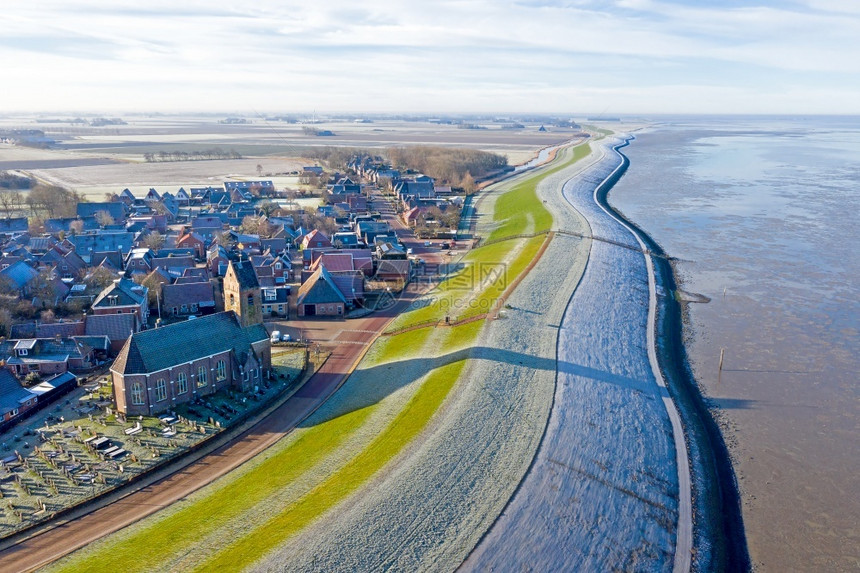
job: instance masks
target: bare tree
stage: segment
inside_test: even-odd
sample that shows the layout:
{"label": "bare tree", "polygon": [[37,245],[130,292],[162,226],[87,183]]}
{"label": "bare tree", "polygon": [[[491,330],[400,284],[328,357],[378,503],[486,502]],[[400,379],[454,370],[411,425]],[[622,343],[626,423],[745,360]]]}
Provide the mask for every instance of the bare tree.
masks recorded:
{"label": "bare tree", "polygon": [[23,203],[23,198],[21,194],[18,190],[2,190],[0,193],[0,210],[4,212],[5,217],[9,218],[19,210]]}
{"label": "bare tree", "polygon": [[73,236],[82,233],[84,228],[84,222],[79,219],[72,221],[69,225],[69,231]]}
{"label": "bare tree", "polygon": [[102,210],[95,212],[95,218],[99,225],[102,227],[113,225],[115,221],[113,217],[109,212]]}
{"label": "bare tree", "polygon": [[85,280],[86,283],[97,288],[103,288],[111,284],[118,276],[103,266],[101,266],[94,269]]}
{"label": "bare tree", "polygon": [[273,213],[279,209],[278,204],[272,201],[262,201],[257,204],[256,208],[267,217],[270,217],[272,213]]}
{"label": "bare tree", "polygon": [[160,250],[164,245],[165,241],[165,237],[158,231],[153,231],[143,239],[143,243],[146,247],[154,251]]}

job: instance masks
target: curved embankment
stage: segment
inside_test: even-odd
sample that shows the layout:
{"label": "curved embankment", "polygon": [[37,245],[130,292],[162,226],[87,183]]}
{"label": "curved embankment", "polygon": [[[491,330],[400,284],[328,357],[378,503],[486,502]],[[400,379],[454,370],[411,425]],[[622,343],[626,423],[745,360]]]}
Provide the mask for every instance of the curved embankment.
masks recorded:
{"label": "curved embankment", "polygon": [[[682,433],[677,418],[672,423],[649,337],[649,315],[653,315],[654,286],[649,284],[648,264],[633,233],[595,202],[595,190],[610,186],[624,169],[620,154],[605,155],[590,171],[564,185],[564,198],[589,221],[593,235],[612,241],[594,241],[586,271],[567,308],[558,339],[558,375],[551,417],[535,460],[513,499],[462,568],[469,570],[528,567],[543,570],[590,570],[611,569],[685,570],[689,565],[689,511],[681,507],[681,530],[677,529],[679,518],[679,476],[677,458],[686,466],[685,455],[677,456],[674,435]],[[683,489],[686,467],[681,469],[681,496],[689,498]],[[680,436],[680,453],[687,454]],[[675,563],[676,545],[682,549]]]}
{"label": "curved embankment", "polygon": [[[542,258],[508,299],[507,318],[488,322],[474,348],[469,351],[469,365],[427,433],[363,490],[284,545],[258,566],[258,570],[314,570],[341,571],[393,569],[407,571],[455,570],[497,516],[526,471],[543,432],[552,399],[555,374],[555,339],[567,299],[558,293],[572,293],[584,268],[590,241],[573,237],[558,237],[551,242]],[[502,217],[494,221],[496,200],[481,201],[478,233],[485,237],[505,224]],[[553,195],[579,164],[547,177],[537,188],[545,195]],[[514,180],[499,188],[499,196],[517,186]],[[577,217],[567,206],[557,205],[571,217]],[[584,220],[579,217],[582,232],[589,232]]]}
{"label": "curved embankment", "polygon": [[[657,357],[671,395],[681,412],[687,437],[693,481],[694,542],[695,554],[692,565],[699,570],[747,571],[752,568],[745,537],[738,486],[727,446],[716,422],[711,415],[692,373],[683,342],[682,310],[675,294],[677,290],[674,267],[661,246],[639,227],[609,204],[609,194],[616,180],[604,186],[594,197],[602,206],[632,229],[650,252],[656,255],[652,258],[656,283],[662,292],[656,323]],[[619,150],[628,144],[626,142],[614,148],[622,156],[625,167],[630,162]]]}

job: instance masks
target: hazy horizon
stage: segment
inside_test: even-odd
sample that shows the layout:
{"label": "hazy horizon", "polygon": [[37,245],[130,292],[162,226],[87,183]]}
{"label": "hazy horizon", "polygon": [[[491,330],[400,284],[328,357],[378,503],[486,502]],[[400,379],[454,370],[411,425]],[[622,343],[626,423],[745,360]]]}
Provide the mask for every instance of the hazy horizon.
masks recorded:
{"label": "hazy horizon", "polygon": [[570,113],[557,110],[592,110],[592,115],[725,114],[860,115],[860,8],[833,0],[759,1],[754,4],[731,0],[712,8],[694,0],[572,0],[565,2],[526,0],[500,5],[489,0],[394,5],[372,0],[359,6],[339,0],[318,5],[302,2],[251,1],[238,6],[222,0],[182,3],[153,0],[146,4],[89,0],[49,0],[36,7],[15,2],[4,9],[0,52],[10,87],[0,97],[2,113],[74,112],[125,113],[132,111],[262,113],[278,110],[377,113],[510,113],[503,110],[530,110],[534,113]]}

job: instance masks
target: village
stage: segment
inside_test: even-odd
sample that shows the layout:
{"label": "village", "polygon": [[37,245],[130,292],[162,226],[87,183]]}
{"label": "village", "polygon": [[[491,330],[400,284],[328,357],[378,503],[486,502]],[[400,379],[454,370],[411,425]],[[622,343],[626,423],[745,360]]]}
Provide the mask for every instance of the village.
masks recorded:
{"label": "village", "polygon": [[0,491],[6,507],[0,535],[6,535],[135,478],[169,459],[193,450],[209,437],[258,414],[272,401],[289,397],[325,357],[327,343],[349,329],[349,322],[390,306],[409,284],[430,285],[465,243],[456,236],[465,196],[421,173],[402,174],[375,157],[358,156],[349,162],[345,173],[327,172],[319,165],[305,166],[299,175],[321,199],[315,208],[301,207],[295,190],[277,189],[271,180],[225,181],[222,187],[192,187],[175,191],[151,189],[142,198],[125,189],[99,202],[78,201],[75,217],[46,218],[37,230],[26,216],[1,218],[0,292],[5,300],[0,312],[0,466]]}

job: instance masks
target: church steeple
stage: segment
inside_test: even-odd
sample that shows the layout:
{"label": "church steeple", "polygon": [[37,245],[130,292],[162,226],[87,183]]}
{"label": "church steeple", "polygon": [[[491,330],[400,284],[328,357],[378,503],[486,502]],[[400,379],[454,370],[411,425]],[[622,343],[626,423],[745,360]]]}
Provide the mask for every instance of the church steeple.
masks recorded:
{"label": "church steeple", "polygon": [[242,261],[230,261],[224,279],[223,285],[224,297],[224,308],[228,311],[234,311],[237,315],[242,326],[246,327],[250,325],[262,323],[262,309],[261,290],[256,273],[250,260]]}

